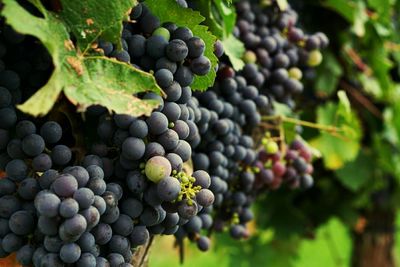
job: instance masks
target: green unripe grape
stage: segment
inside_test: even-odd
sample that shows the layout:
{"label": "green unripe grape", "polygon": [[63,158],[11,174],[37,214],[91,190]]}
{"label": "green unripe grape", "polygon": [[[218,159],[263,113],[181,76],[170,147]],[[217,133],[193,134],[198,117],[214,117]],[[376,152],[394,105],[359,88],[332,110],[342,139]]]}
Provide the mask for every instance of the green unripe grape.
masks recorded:
{"label": "green unripe grape", "polygon": [[145,167],[145,174],[148,179],[155,183],[157,183],[164,178],[170,176],[172,169],[171,165],[167,158],[160,156],[154,156],[147,161]]}
{"label": "green unripe grape", "polygon": [[309,53],[308,64],[310,67],[314,67],[319,65],[322,61],[323,57],[320,51],[316,50],[314,50]]}
{"label": "green unripe grape", "polygon": [[257,58],[256,54],[252,51],[249,50],[248,52],[247,50],[243,56],[243,59],[245,63],[255,63],[257,59]]}
{"label": "green unripe grape", "polygon": [[274,154],[278,152],[279,151],[279,147],[277,143],[273,141],[269,141],[265,144],[264,145],[265,151],[269,154]]}
{"label": "green unripe grape", "polygon": [[152,35],[156,35],[164,37],[168,42],[170,39],[170,33],[167,29],[163,27],[160,27],[158,28],[154,31]]}
{"label": "green unripe grape", "polygon": [[299,68],[295,67],[293,67],[289,69],[288,73],[290,78],[296,79],[297,80],[301,80],[302,78],[302,72]]}

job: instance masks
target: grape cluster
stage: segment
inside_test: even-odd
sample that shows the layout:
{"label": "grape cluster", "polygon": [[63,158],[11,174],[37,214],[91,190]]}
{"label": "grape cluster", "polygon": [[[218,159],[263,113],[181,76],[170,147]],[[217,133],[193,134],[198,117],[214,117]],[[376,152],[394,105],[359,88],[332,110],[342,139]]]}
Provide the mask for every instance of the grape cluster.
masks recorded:
{"label": "grape cluster", "polygon": [[325,34],[320,32],[310,35],[304,33],[302,29],[295,26],[299,17],[296,12],[288,6],[285,10],[281,11],[273,0],[271,4],[261,8],[258,1],[242,0],[236,4],[236,7],[238,16],[234,33],[245,45],[247,51],[244,56],[246,64],[242,72],[243,76],[248,80],[250,84],[255,85],[262,93],[275,100],[286,104],[291,107],[295,107],[294,97],[302,93],[304,88],[301,80],[303,75],[311,72],[313,67],[319,65],[322,60],[322,55],[319,50],[328,46],[328,40]]}
{"label": "grape cluster", "polygon": [[[213,230],[221,231],[229,227],[231,236],[237,239],[246,238],[249,234],[246,225],[253,217],[251,206],[258,194],[279,187],[284,180],[292,187],[308,187],[312,185],[311,152],[302,142],[295,140],[283,155],[279,150],[278,144],[265,137],[261,151],[256,149],[252,136],[254,129],[261,123],[261,112],[269,109],[273,99],[290,104],[292,91],[300,92],[302,87],[299,81],[302,71],[315,64],[308,62],[327,42],[323,34],[308,36],[293,27],[295,15],[291,9],[279,13],[272,7],[260,13],[248,0],[237,3],[239,17],[235,34],[243,40],[248,50],[244,59],[253,58],[243,71],[235,72],[228,62],[219,62],[216,83],[207,91],[192,93],[191,87],[196,76],[204,76],[210,72],[212,62],[204,55],[206,44],[188,28],[170,23],[161,23],[142,2],[135,6],[130,15],[131,21],[124,24],[121,50],[114,44],[99,39],[97,49],[108,56],[154,74],[155,80],[166,95],[161,96],[154,93],[139,94],[138,98],[158,100],[159,106],[148,116],[135,117],[123,114],[110,114],[105,107],[91,106],[82,118],[76,119],[81,128],[78,134],[67,121],[60,122],[60,117],[33,119],[15,110],[15,105],[25,100],[45,83],[52,68],[51,59],[43,47],[34,40],[16,33],[10,28],[2,25],[0,37],[0,169],[5,171],[6,178],[0,180],[0,258],[16,251],[18,260],[22,265],[45,266],[130,266],[134,248],[148,243],[154,235],[174,235],[180,243],[185,237],[196,243],[200,250],[205,251],[210,247],[209,235]],[[224,51],[221,42],[217,41],[214,48],[215,55],[223,60]],[[89,137],[77,145],[76,134]],[[278,85],[283,89],[282,96],[276,93]],[[186,1],[177,1],[181,6],[187,7]],[[277,46],[268,50],[266,43]]]}
{"label": "grape cluster", "polygon": [[111,175],[108,167],[112,159],[100,158],[91,154],[83,158],[81,166],[67,166],[73,162],[79,161],[79,156],[70,146],[71,133],[65,131],[64,127],[71,128],[67,123],[61,126],[58,122],[46,119],[34,119],[21,114],[15,109],[15,105],[23,101],[45,83],[51,70],[51,61],[44,48],[33,39],[17,34],[10,28],[2,26],[0,41],[1,59],[0,86],[0,169],[5,172],[6,177],[0,180],[0,258],[16,252],[18,262],[25,266],[63,266],[68,263],[77,266],[130,266],[133,244],[146,242],[146,232],[139,227],[131,232],[121,231],[133,227],[132,219],[121,217],[117,208],[118,202],[122,195],[122,189],[119,185],[103,180]]}
{"label": "grape cluster", "polygon": [[233,237],[238,239],[249,236],[245,226],[253,217],[250,207],[254,199],[252,191],[255,176],[251,167],[256,159],[253,138],[245,132],[250,133],[259,124],[261,117],[258,109],[266,109],[269,103],[267,97],[259,94],[257,88],[248,84],[246,79],[227,65],[220,63],[217,80],[212,88],[205,92],[193,94],[199,101],[203,113],[208,115],[198,123],[202,139],[193,156],[193,164],[195,169],[201,169],[207,171],[211,176],[211,189],[215,196],[215,201],[213,208],[215,221],[213,226],[213,230],[222,231],[225,226],[230,227],[230,232]]}
{"label": "grape cluster", "polygon": [[[182,94],[193,82],[195,75],[202,76],[207,75],[211,68],[211,61],[204,55],[205,47],[205,43],[201,38],[194,36],[191,30],[186,27],[179,27],[172,23],[165,23],[161,25],[159,19],[150,12],[145,5],[139,3],[133,10],[129,17],[137,23],[125,23],[122,35],[122,50],[117,49],[112,43],[100,41],[98,45],[103,50],[105,55],[112,57],[124,62],[130,63],[135,67],[147,71],[153,71],[158,84],[165,90],[168,96],[166,101],[177,102]],[[187,101],[180,101],[184,103]]]}
{"label": "grape cluster", "polygon": [[298,139],[293,140],[287,149],[285,148],[281,151],[277,142],[266,136],[263,140],[263,148],[258,153],[257,161],[255,163],[256,174],[255,190],[275,189],[279,188],[283,182],[287,183],[291,189],[301,187],[307,189],[313,185],[313,177],[311,176],[313,172],[313,166],[311,165],[312,155],[311,151],[303,142]]}
{"label": "grape cluster", "polygon": [[184,169],[184,163],[192,159],[192,151],[201,141],[200,133],[197,123],[206,115],[200,108],[197,98],[193,97],[191,88],[195,75],[201,76],[209,73],[211,66],[210,60],[204,56],[205,44],[201,38],[194,36],[188,27],[178,27],[171,23],[160,24],[159,20],[143,4],[139,4],[132,11],[130,16],[136,23],[126,23],[122,35],[123,51],[108,49],[112,44],[100,41],[99,46],[107,55],[129,63],[136,68],[153,72],[156,80],[165,93],[165,98],[153,93],[143,94],[143,99],[157,99],[161,105],[147,118],[119,114],[110,115],[100,108],[89,110],[88,115],[97,122],[98,143],[94,145],[92,152],[102,157],[108,157],[117,151],[117,158],[113,165],[116,182],[120,183],[126,196],[131,196],[125,203],[136,208],[136,223],[151,234],[180,235],[184,230],[190,233],[193,239],[201,250],[208,250],[210,241],[207,237],[200,234],[200,229],[209,229],[212,223],[211,215],[205,212],[214,203],[214,194],[208,189],[211,183],[210,175],[202,169],[191,173]]}

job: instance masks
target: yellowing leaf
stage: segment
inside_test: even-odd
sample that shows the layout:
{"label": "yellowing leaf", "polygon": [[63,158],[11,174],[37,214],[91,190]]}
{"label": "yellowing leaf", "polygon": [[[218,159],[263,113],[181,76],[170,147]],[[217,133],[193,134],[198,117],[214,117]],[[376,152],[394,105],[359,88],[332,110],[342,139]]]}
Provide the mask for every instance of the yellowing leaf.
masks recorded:
{"label": "yellowing leaf", "polygon": [[18,106],[19,109],[34,116],[44,116],[52,109],[60,94],[64,92],[68,99],[82,111],[87,107],[94,104],[98,104],[116,112],[138,116],[149,113],[159,105],[153,101],[139,99],[132,94],[148,91],[161,92],[153,76],[149,74],[134,68],[128,64],[123,63],[103,57],[84,57],[80,52],[76,50],[62,21],[52,13],[47,11],[38,0],[31,2],[42,12],[44,19],[32,15],[23,8],[14,0],[3,0],[4,6],[2,14],[6,19],[6,23],[10,25],[17,31],[21,33],[35,36],[42,42],[52,56],[54,66],[54,70],[48,82],[24,103]]}

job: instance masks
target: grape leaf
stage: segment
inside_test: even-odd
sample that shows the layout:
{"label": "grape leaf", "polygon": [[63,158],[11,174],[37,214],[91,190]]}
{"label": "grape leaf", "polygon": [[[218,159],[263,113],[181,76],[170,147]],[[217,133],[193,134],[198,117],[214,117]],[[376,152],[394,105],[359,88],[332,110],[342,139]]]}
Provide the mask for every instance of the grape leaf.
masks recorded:
{"label": "grape leaf", "polygon": [[221,0],[214,0],[213,2],[216,8],[212,9],[211,11],[213,10],[218,11],[218,14],[220,18],[223,30],[225,36],[227,36],[231,35],[235,26],[236,22],[236,12],[234,6],[228,6]]}
{"label": "grape leaf", "polygon": [[352,25],[352,30],[356,35],[360,37],[364,36],[365,32],[365,23],[368,22],[368,17],[366,7],[364,2],[362,1],[335,0],[326,0],[323,4],[327,7],[335,11],[349,21]]}
{"label": "grape leaf", "polygon": [[363,150],[358,156],[355,160],[347,163],[341,168],[336,171],[336,175],[340,182],[347,188],[355,192],[357,191],[367,183],[371,180],[374,169],[374,162],[370,155],[367,155]]}
{"label": "grape leaf", "polygon": [[340,136],[336,136],[331,133],[325,132],[321,132],[318,137],[310,141],[310,144],[319,150],[323,156],[325,167],[335,170],[342,167],[346,162],[354,160],[357,156],[360,148],[360,141],[362,136],[361,131],[361,125],[355,112],[350,109],[347,97],[343,92],[339,91],[339,103],[329,102],[323,106],[317,108],[317,124],[336,126],[340,131]]}
{"label": "grape leaf", "polygon": [[129,12],[132,7],[137,4],[136,0],[103,1],[99,5],[99,2],[95,0],[61,0],[62,5],[61,18],[67,23],[77,40],[79,48],[83,51],[89,47],[98,37],[116,44],[121,48],[121,35],[123,27],[122,22]]}
{"label": "grape leaf", "polygon": [[195,75],[194,81],[191,87],[194,90],[199,90],[203,91],[212,86],[214,83],[216,76],[216,68],[218,63],[218,59],[214,54],[214,46],[216,39],[216,37],[208,31],[208,27],[203,25],[198,25],[206,19],[197,11],[193,11],[192,9],[182,7],[174,0],[164,0],[161,5],[159,0],[147,0],[143,3],[150,9],[153,14],[159,18],[161,22],[172,22],[179,26],[185,26],[191,29],[194,35],[200,37],[206,44],[204,55],[210,59],[211,63],[211,70],[206,76],[199,76]]}
{"label": "grape leaf", "polygon": [[228,56],[233,68],[236,70],[241,70],[244,66],[245,64],[242,59],[241,59],[245,50],[244,44],[231,34],[227,37],[222,40],[223,45],[225,53]]}
{"label": "grape leaf", "polygon": [[103,57],[84,57],[82,61],[89,74],[86,78],[83,84],[79,79],[65,86],[64,92],[69,100],[74,104],[78,106],[79,110],[84,111],[88,106],[100,104],[117,113],[131,114],[135,116],[142,115],[150,115],[151,111],[161,104],[156,100],[142,100],[136,97],[131,94],[146,91],[146,84],[154,78],[150,73],[140,71],[114,59],[110,59]]}
{"label": "grape leaf", "polygon": [[339,63],[335,57],[332,53],[326,53],[323,60],[321,65],[318,67],[317,72],[315,86],[316,92],[319,96],[324,97],[330,96],[336,89],[343,71]]}
{"label": "grape leaf", "polygon": [[6,23],[11,25],[16,31],[37,37],[47,49],[53,58],[54,70],[47,84],[40,89],[29,99],[24,103],[18,106],[19,109],[34,116],[45,115],[49,112],[62,92],[82,111],[88,106],[94,104],[100,104],[111,110],[136,116],[150,113],[159,104],[152,101],[136,99],[132,94],[147,91],[161,92],[153,76],[149,74],[136,69],[127,64],[111,60],[105,57],[88,58],[83,56],[76,50],[62,21],[44,8],[39,0],[31,1],[41,12],[45,18],[34,17],[15,1],[11,0],[5,0],[2,14],[6,19]]}
{"label": "grape leaf", "polygon": [[[210,31],[216,36],[219,38],[222,38],[224,34],[224,29],[222,24],[221,23],[222,18],[221,17],[219,13],[220,12],[212,12],[213,1],[205,0],[198,0],[196,6],[196,10],[200,11],[201,15],[205,17],[205,21],[202,23],[209,27],[209,31]],[[214,11],[218,11],[218,10],[214,8]]]}
{"label": "grape leaf", "polygon": [[239,70],[243,68],[245,64],[242,59],[245,49],[244,44],[239,40],[232,34],[236,21],[236,13],[233,5],[229,7],[221,0],[210,1],[206,0],[199,0],[197,6],[196,6],[202,14],[206,19],[204,23],[208,26],[211,32],[215,35],[222,41],[225,53],[228,57],[232,65],[235,70]]}

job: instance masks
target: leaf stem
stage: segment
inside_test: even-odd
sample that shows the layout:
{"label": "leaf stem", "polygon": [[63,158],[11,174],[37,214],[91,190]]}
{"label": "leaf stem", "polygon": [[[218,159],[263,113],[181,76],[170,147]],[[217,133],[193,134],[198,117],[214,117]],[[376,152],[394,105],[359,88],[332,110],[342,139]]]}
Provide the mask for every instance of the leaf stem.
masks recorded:
{"label": "leaf stem", "polygon": [[262,116],[262,119],[265,121],[275,120],[283,122],[290,123],[303,126],[320,130],[329,132],[334,134],[340,132],[340,129],[334,126],[324,125],[310,122],[284,116],[280,115],[274,115],[270,116]]}

